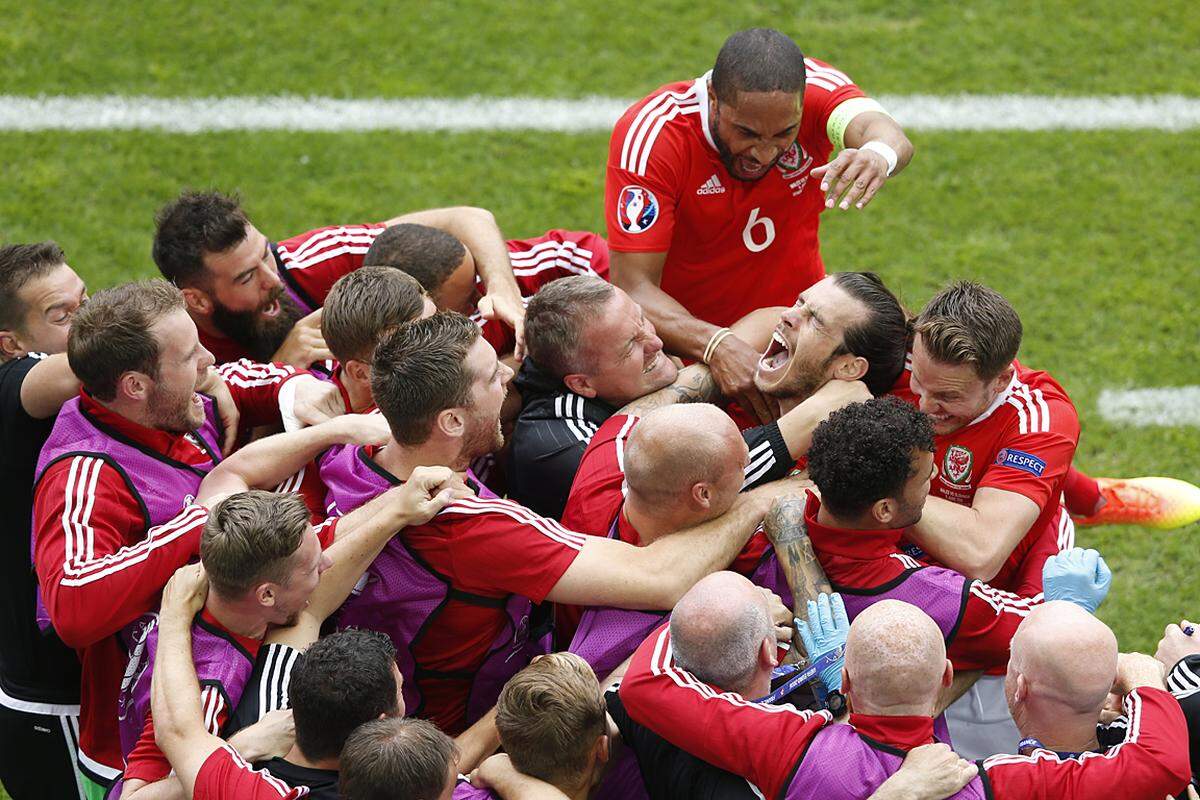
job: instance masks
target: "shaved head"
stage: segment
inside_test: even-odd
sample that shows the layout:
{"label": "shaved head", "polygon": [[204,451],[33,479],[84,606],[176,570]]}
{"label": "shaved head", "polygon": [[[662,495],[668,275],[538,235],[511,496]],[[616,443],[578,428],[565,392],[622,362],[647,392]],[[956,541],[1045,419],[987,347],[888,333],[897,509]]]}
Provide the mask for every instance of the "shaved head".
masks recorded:
{"label": "shaved head", "polygon": [[947,667],[945,643],[939,628],[927,614],[915,606],[896,600],[885,600],[872,605],[856,617],[851,626],[846,646],[845,667],[849,680],[849,692],[855,712],[876,715],[929,715],[933,712]]}
{"label": "shaved head", "polygon": [[[631,492],[648,501],[673,505],[687,500],[698,483],[727,489],[732,482],[740,489],[747,457],[745,442],[731,418],[717,407],[709,404],[681,404],[658,409],[641,419],[631,434],[625,452],[625,475]],[[724,512],[733,501],[733,496],[720,499],[724,507],[711,509],[713,517]]]}
{"label": "shaved head", "polygon": [[1023,677],[1027,693],[1032,698],[1058,702],[1077,714],[1098,715],[1117,673],[1118,647],[1116,637],[1108,626],[1076,604],[1065,601],[1054,601],[1034,608],[1018,628],[1012,640],[1008,683],[1014,683],[1018,675]]}
{"label": "shaved head", "polygon": [[670,629],[673,651],[677,663],[700,679],[723,690],[741,692],[754,676],[758,663],[758,654],[764,639],[769,638],[774,647],[774,634],[764,594],[744,576],[728,571],[715,573],[702,579],[679,600],[671,614]]}

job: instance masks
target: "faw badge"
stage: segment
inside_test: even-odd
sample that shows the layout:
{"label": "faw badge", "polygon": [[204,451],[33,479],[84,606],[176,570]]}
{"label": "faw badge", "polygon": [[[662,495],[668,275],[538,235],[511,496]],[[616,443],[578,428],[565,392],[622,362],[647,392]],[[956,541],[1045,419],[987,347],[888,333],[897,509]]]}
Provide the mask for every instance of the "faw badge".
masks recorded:
{"label": "faw badge", "polygon": [[943,461],[942,473],[950,482],[960,485],[969,482],[973,463],[973,453],[965,447],[956,444],[950,446],[945,453]]}
{"label": "faw badge", "polygon": [[784,179],[791,179],[808,170],[812,163],[812,159],[797,142],[793,142],[791,146],[780,156],[776,164]]}

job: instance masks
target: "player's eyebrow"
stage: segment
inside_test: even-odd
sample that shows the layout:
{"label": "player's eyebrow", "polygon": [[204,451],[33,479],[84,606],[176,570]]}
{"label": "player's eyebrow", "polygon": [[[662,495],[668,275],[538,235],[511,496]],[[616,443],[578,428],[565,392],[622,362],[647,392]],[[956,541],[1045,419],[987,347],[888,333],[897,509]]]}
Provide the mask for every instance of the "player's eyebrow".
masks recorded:
{"label": "player's eyebrow", "polygon": [[47,315],[55,311],[60,310],[67,311],[72,301],[63,301],[49,306],[44,310],[43,314]]}
{"label": "player's eyebrow", "polygon": [[233,279],[235,281],[239,281],[248,275],[249,275],[256,271],[259,267],[255,266],[242,271],[235,275]]}

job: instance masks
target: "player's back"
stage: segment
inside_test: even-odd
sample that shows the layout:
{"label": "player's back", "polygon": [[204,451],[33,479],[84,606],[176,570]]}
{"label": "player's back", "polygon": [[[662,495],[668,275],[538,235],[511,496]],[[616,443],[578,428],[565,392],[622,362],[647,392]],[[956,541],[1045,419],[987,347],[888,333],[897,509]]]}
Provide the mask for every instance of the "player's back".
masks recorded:
{"label": "player's back", "polygon": [[[806,800],[818,797],[824,800],[864,800],[901,767],[907,749],[928,741],[913,741],[901,749],[891,742],[898,735],[889,729],[889,718],[852,715],[850,724],[831,724],[817,732],[793,776],[784,796],[788,800]],[[981,778],[977,776],[961,790],[949,797],[978,800],[989,796]],[[865,730],[855,728],[856,717],[871,726]],[[928,721],[932,732],[933,720]]]}

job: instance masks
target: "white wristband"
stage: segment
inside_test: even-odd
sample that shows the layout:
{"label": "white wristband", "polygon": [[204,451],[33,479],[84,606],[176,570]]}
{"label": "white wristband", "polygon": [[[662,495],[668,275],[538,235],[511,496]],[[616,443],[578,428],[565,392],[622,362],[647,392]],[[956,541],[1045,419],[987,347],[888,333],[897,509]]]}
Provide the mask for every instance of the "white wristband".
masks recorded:
{"label": "white wristband", "polygon": [[884,157],[887,164],[887,175],[890,177],[895,170],[898,162],[898,155],[892,147],[881,141],[873,140],[867,142],[861,146],[860,150],[867,150],[875,152]]}

